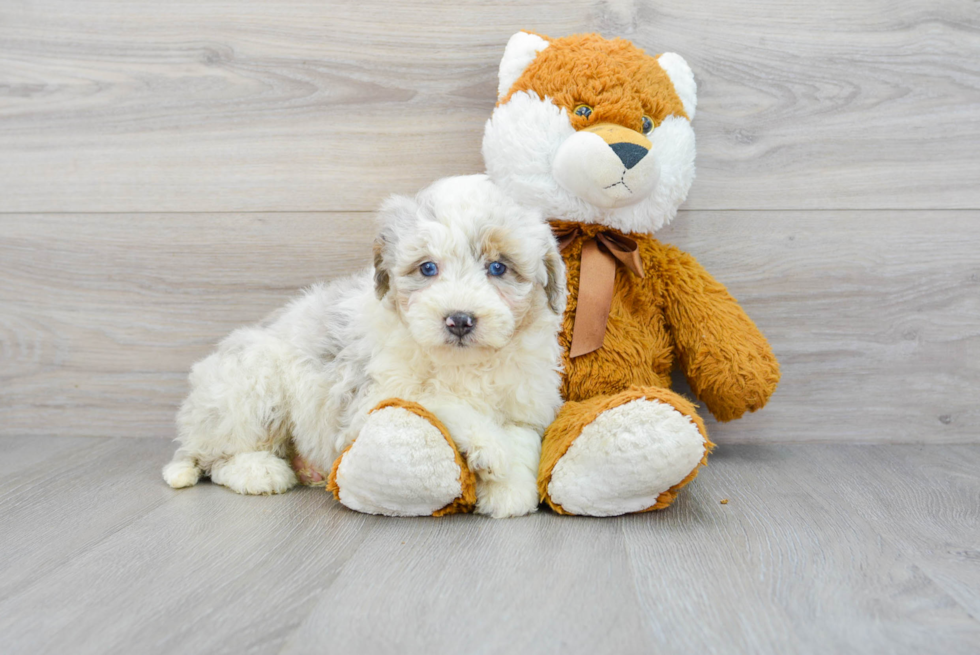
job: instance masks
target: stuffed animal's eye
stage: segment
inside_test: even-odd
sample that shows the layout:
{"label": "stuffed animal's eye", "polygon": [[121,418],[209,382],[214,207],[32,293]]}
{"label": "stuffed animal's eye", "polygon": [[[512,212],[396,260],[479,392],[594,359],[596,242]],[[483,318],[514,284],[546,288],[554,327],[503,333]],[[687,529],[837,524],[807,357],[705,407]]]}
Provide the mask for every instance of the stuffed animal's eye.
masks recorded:
{"label": "stuffed animal's eye", "polygon": [[647,116],[643,116],[642,121],[642,130],[643,134],[649,134],[653,130],[654,126],[652,119]]}
{"label": "stuffed animal's eye", "polygon": [[574,109],[573,113],[578,116],[588,119],[592,115],[593,109],[589,106],[584,104],[580,104]]}
{"label": "stuffed animal's eye", "polygon": [[438,271],[438,267],[435,263],[430,261],[431,262],[425,262],[421,264],[419,269],[422,275],[427,277],[431,277],[437,275]]}
{"label": "stuffed animal's eye", "polygon": [[488,271],[489,275],[497,277],[502,276],[507,270],[507,266],[500,262],[492,262],[488,267]]}

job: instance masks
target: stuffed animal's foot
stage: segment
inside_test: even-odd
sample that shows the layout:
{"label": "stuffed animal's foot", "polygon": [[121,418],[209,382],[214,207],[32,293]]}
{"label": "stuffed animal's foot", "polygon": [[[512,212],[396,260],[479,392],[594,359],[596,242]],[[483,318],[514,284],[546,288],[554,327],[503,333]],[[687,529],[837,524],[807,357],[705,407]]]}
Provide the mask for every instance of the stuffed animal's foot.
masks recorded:
{"label": "stuffed animal's foot", "polygon": [[609,516],[665,508],[675,499],[678,490],[693,478],[711,446],[705,435],[703,425],[689,402],[665,389],[632,390],[616,396],[576,403],[568,409],[574,415],[563,422],[561,415],[546,435],[539,485],[546,501],[558,512],[594,516]]}
{"label": "stuffed animal's foot", "polygon": [[297,479],[292,469],[284,460],[267,451],[257,451],[236,454],[229,459],[213,464],[210,473],[212,482],[226,487],[241,494],[254,495],[262,495],[283,493],[297,484]]}
{"label": "stuffed animal's foot", "polygon": [[474,479],[446,430],[434,415],[415,403],[393,400],[383,403],[371,413],[355,441],[335,462],[328,481],[328,488],[343,505],[360,512],[393,516],[419,516],[471,511],[475,501]]}

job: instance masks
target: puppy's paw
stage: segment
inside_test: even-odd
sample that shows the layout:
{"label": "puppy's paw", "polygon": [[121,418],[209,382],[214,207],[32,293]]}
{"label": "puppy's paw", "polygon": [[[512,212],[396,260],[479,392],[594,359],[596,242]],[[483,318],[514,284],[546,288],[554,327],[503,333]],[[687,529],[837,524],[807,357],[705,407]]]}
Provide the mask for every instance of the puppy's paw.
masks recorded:
{"label": "puppy's paw", "polygon": [[482,479],[490,481],[503,479],[507,472],[509,462],[507,453],[499,444],[488,442],[472,448],[466,453],[467,466]]}
{"label": "puppy's paw", "polygon": [[536,484],[532,477],[519,482],[514,480],[504,480],[477,482],[477,496],[476,513],[490,516],[494,518],[505,518],[523,516],[536,511],[539,504],[539,497]]}
{"label": "puppy's paw", "polygon": [[211,474],[212,482],[225,486],[241,494],[252,495],[263,495],[283,493],[296,485],[298,481],[294,472],[287,462],[266,451],[240,453],[223,462],[217,463],[212,467]]}
{"label": "puppy's paw", "polygon": [[173,488],[178,489],[193,486],[199,481],[202,472],[192,460],[174,460],[164,467],[162,472],[164,480]]}

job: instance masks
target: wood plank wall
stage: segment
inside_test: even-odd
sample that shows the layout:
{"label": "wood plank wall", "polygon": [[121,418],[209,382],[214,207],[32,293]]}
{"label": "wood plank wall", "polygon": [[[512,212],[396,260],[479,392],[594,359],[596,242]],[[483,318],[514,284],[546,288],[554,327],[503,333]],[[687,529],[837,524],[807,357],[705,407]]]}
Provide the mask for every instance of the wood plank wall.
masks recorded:
{"label": "wood plank wall", "polygon": [[479,172],[481,129],[493,106],[496,65],[508,36],[520,28],[556,35],[585,31],[628,37],[651,52],[675,50],[688,58],[699,82],[698,178],[681,215],[659,236],[695,254],[743,303],[772,341],[784,367],[784,382],[768,408],[739,422],[711,427],[716,441],[976,442],[980,435],[980,12],[971,0],[704,1],[695,3],[568,0],[488,3],[264,0],[88,0],[12,0],[0,4],[0,435],[172,437],[172,415],[186,389],[186,370],[233,327],[259,319],[308,282],[352,272],[368,261],[373,209],[389,192],[411,192],[442,175]]}

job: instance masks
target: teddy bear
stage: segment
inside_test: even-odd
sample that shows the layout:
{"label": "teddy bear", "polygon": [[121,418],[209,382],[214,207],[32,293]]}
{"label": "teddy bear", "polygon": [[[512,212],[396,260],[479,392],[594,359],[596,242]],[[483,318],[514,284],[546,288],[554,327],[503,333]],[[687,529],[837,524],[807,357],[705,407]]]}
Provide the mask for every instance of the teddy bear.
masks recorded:
{"label": "teddy bear", "polygon": [[[690,66],[676,53],[649,55],[629,41],[585,34],[554,38],[523,31],[510,37],[499,67],[498,102],[485,128],[482,151],[487,174],[509,197],[549,217],[567,269],[567,295],[561,333],[564,405],[544,433],[538,483],[541,500],[558,514],[612,516],[667,508],[704,465],[713,446],[694,404],[671,389],[671,371],[680,368],[698,398],[719,421],[730,421],[764,406],[779,383],[779,365],[766,339],[732,296],[688,254],[655,239],[653,234],[673,219],[694,180],[696,85]],[[431,481],[427,458],[447,458],[457,450],[435,416],[427,417],[443,437],[437,440],[417,438],[417,471],[387,471],[381,442],[358,455],[376,462],[374,468],[345,465],[345,454],[336,461],[326,486],[347,506],[364,506],[344,498],[384,487],[384,503],[373,503],[375,513],[406,514],[467,512],[472,510],[471,474],[458,454],[459,476],[454,480]],[[419,504],[419,488],[453,489],[448,495]],[[358,478],[344,475],[345,469],[371,472]]]}
{"label": "teddy bear", "polygon": [[765,405],[779,382],[779,367],[767,340],[730,294],[688,254],[656,240],[652,234],[672,220],[694,180],[695,138],[691,124],[696,108],[696,85],[690,66],[675,52],[651,56],[628,41],[586,34],[553,39],[526,31],[510,38],[499,68],[498,103],[484,131],[483,154],[488,174],[510,197],[549,216],[567,267],[568,298],[560,340],[564,351],[563,408],[545,433],[539,475],[540,498],[559,514],[606,516],[663,509],[676,498],[678,490],[693,479],[713,446],[693,403],[670,389],[672,369],[679,368],[700,400],[719,421],[729,421]]}

